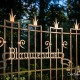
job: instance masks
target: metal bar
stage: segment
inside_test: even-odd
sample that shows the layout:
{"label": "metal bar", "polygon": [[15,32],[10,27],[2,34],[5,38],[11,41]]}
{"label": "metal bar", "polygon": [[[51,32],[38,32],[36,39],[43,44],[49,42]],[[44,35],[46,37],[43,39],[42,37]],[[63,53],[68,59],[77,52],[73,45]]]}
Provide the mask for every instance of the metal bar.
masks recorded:
{"label": "metal bar", "polygon": [[[42,53],[42,25],[40,28],[41,33],[40,31],[40,49],[41,55]],[[42,80],[42,71],[43,73],[42,67],[42,54],[41,56],[41,80]]]}
{"label": "metal bar", "polygon": [[[55,44],[56,48],[56,54],[57,52],[57,48],[58,50],[57,45],[57,40],[58,36],[56,32],[56,46]],[[57,80],[57,57],[56,59],[56,80]],[[57,28],[56,31],[57,33]]]}
{"label": "metal bar", "polygon": [[[3,59],[4,63],[3,61],[4,68],[3,66],[3,71],[4,77],[3,75],[3,80],[5,80],[5,78],[6,74],[4,73],[6,73],[5,68],[6,59],[5,58],[6,46],[6,44],[4,44],[4,54]],[[4,40],[6,41],[6,29],[4,26]],[[6,23],[4,19],[4,25],[5,27]]]}
{"label": "metal bar", "polygon": [[[18,44],[18,80],[20,80],[20,61],[19,57],[20,51],[20,44]],[[20,42],[20,29],[18,29],[18,42]],[[18,21],[18,28],[20,28],[20,23]]]}
{"label": "metal bar", "polygon": [[[43,71],[50,71],[50,68],[47,68],[47,69],[43,69]],[[25,73],[29,71],[21,71],[19,72],[21,74],[21,73]],[[40,72],[41,71],[41,69],[36,70],[37,72]],[[7,73],[5,73],[5,76],[6,74],[11,74],[11,72],[7,72]],[[56,70],[56,68],[51,68],[51,70]],[[18,72],[13,72],[13,74],[18,74]],[[35,70],[30,70],[31,72],[35,72]],[[62,70],[62,68],[59,68],[57,70]],[[74,70],[76,69],[76,67],[72,68]],[[63,68],[63,70],[66,70],[66,68]],[[4,75],[4,74],[1,73],[0,75]],[[71,69],[71,68],[70,68]]]}
{"label": "metal bar", "polygon": [[[13,80],[13,60],[11,58],[11,80]],[[13,48],[13,28],[11,30],[11,48]],[[13,23],[12,21],[11,23],[11,27],[13,27]]]}
{"label": "metal bar", "polygon": [[[50,46],[50,80],[52,80],[52,76],[51,65],[51,45]],[[52,43],[51,40],[51,27],[50,30],[50,44]]]}
{"label": "metal bar", "polygon": [[[72,62],[72,29],[70,29],[70,61]],[[70,68],[71,66],[70,70],[71,75],[72,73],[72,64],[71,64]],[[71,76],[71,80],[72,80],[72,74]]]}
{"label": "metal bar", "polygon": [[[30,26],[28,26],[28,55],[30,52]],[[28,80],[30,80],[30,58],[28,58]]]}
{"label": "metal bar", "polygon": [[[78,43],[77,40],[78,42],[77,37],[77,29],[76,31],[76,73],[77,75],[77,71],[78,61]],[[76,76],[76,80],[78,80],[78,76]]]}
{"label": "metal bar", "polygon": [[[35,30],[34,39],[35,47],[34,45],[35,51],[35,58],[36,56],[36,32]],[[35,80],[36,80],[36,57],[35,59]],[[35,29],[36,31],[36,26]]]}
{"label": "metal bar", "polygon": [[[63,41],[63,29],[61,29],[61,51],[63,54],[63,45],[62,47]],[[62,59],[62,80],[64,79],[63,76],[63,56]]]}
{"label": "metal bar", "polygon": [[77,37],[77,29],[76,32],[76,68],[78,65],[78,50],[77,52],[78,48],[78,44],[77,40],[78,42]]}
{"label": "metal bar", "polygon": [[[27,28],[19,28],[7,26],[0,25],[0,27],[1,27],[5,28],[4,27],[8,28],[12,29],[10,28],[17,29],[23,30],[27,31],[25,30],[29,31],[28,30]],[[64,36],[65,35],[71,34],[68,32],[63,32]],[[51,31],[42,31],[42,33],[50,33],[50,32]],[[40,32],[40,30],[29,30],[32,31]],[[57,33],[57,34],[61,34],[61,32],[57,32]],[[76,33],[79,35],[80,35],[80,33]],[[51,32],[52,33],[56,33],[56,32]],[[73,34],[75,35],[75,33],[70,33]],[[80,30],[79,28],[78,30]]]}

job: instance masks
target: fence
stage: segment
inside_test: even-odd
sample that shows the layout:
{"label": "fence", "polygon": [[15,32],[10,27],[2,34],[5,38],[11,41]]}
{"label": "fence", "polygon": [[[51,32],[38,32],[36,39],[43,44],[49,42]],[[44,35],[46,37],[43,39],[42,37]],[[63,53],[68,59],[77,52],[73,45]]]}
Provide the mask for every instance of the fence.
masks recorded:
{"label": "fence", "polygon": [[[14,17],[12,13],[10,16],[10,21],[6,20],[4,20],[4,25],[0,25],[0,80],[76,80],[74,79],[79,80],[80,78],[80,72],[79,59],[80,53],[79,55],[80,49],[79,51],[80,47],[80,30],[76,21],[75,28],[70,28],[70,32],[65,32],[64,33],[63,28],[58,28],[58,24],[56,19],[56,22],[55,20],[54,27],[49,27],[51,28],[47,31],[43,31],[41,25],[37,25],[37,22],[36,17],[35,17],[33,25],[31,24],[27,25],[29,26],[24,28],[21,27],[19,22],[14,22]],[[43,41],[43,39],[45,36],[45,41]],[[45,49],[43,49],[44,47],[42,46],[45,46]]]}

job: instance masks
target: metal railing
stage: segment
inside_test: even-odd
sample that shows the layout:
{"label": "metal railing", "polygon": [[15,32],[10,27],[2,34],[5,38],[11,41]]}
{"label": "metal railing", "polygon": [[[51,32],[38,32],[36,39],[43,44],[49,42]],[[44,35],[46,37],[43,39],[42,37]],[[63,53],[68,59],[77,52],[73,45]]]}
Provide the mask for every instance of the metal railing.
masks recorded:
{"label": "metal railing", "polygon": [[[33,23],[33,25],[31,24],[28,25],[28,28],[21,28],[20,23],[18,22],[14,22],[14,19],[10,19],[10,21],[6,20],[4,20],[4,26],[1,26],[0,24],[0,54],[1,52],[0,57],[1,55],[0,64],[0,80],[2,79],[3,80],[45,80],[43,79],[48,80],[72,80],[74,79],[79,80],[80,71],[79,62],[79,48],[80,43],[79,38],[80,34],[80,30],[78,27],[78,25],[76,21],[75,28],[70,28],[70,32],[63,32],[63,28],[58,28],[58,24],[57,20],[55,21],[54,26],[55,27],[50,27],[50,30],[48,31],[43,31],[41,25],[37,25],[37,23],[36,16]],[[46,35],[45,42],[44,44],[43,42],[43,35]],[[45,43],[45,52],[43,51],[43,47]],[[14,18],[13,13],[12,16],[10,14],[10,18]]]}

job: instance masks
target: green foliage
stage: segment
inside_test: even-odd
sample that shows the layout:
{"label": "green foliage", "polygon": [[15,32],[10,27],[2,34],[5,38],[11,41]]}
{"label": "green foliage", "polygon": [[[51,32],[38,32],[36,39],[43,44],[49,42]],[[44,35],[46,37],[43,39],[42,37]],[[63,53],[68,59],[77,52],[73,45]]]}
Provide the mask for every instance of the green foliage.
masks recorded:
{"label": "green foliage", "polygon": [[80,23],[80,17],[79,19],[80,15],[80,0],[67,0],[68,3],[66,4],[68,4],[67,7],[69,20],[72,22],[75,22],[76,18]]}
{"label": "green foliage", "polygon": [[10,80],[10,78],[8,74],[6,77],[6,80]]}

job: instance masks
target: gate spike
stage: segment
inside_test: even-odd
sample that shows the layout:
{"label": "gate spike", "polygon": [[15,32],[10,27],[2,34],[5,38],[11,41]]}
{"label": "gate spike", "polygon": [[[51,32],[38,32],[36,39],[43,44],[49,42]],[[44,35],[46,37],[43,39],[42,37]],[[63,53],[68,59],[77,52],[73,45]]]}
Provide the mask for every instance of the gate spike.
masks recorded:
{"label": "gate spike", "polygon": [[10,21],[13,22],[14,22],[15,16],[17,15],[13,15],[13,12],[11,8],[11,15],[9,12],[10,17]]}
{"label": "gate spike", "polygon": [[78,24],[76,19],[75,28],[76,29],[78,29]]}
{"label": "gate spike", "polygon": [[57,22],[57,19],[55,19],[54,26],[57,30],[59,22]]}
{"label": "gate spike", "polygon": [[36,15],[34,15],[33,24],[33,25],[37,25],[37,21],[39,20],[36,19]]}

